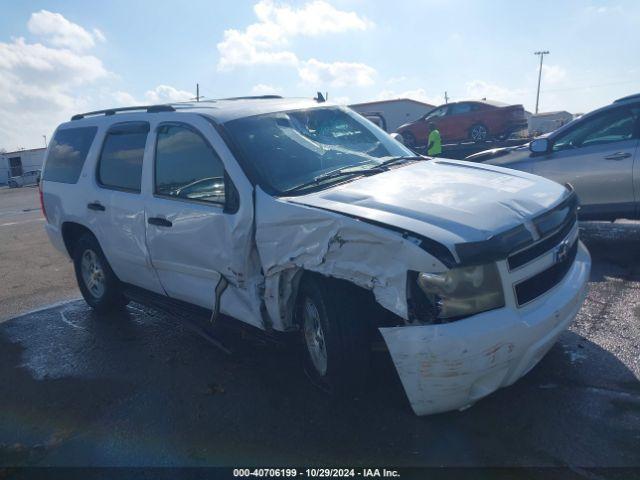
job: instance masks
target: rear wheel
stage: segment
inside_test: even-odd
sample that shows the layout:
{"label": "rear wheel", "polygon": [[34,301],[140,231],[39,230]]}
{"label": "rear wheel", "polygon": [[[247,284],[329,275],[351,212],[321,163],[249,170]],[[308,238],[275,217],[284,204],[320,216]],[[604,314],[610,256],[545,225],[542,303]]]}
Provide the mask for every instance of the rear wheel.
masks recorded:
{"label": "rear wheel", "polygon": [[331,393],[350,396],[359,392],[364,388],[369,370],[370,340],[366,315],[357,311],[358,297],[361,293],[353,286],[345,282],[326,279],[314,276],[310,276],[304,279],[300,287],[296,312],[297,320],[301,330],[304,347],[304,353],[307,370],[314,380]]}
{"label": "rear wheel", "polygon": [[469,137],[472,141],[477,142],[485,141],[489,138],[489,134],[487,129],[484,125],[480,124],[475,124],[477,125],[472,126],[469,132]]}
{"label": "rear wheel", "polygon": [[76,277],[79,288],[86,302],[97,311],[103,312],[119,308],[127,303],[122,291],[120,283],[107,261],[97,241],[93,235],[86,233],[75,244],[73,250],[73,257]]}

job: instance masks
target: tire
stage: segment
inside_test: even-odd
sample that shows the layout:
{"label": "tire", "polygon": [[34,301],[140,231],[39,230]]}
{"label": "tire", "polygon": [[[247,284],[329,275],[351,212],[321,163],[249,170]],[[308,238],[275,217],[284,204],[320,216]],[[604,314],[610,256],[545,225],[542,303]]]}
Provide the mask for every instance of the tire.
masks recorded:
{"label": "tire", "polygon": [[121,308],[128,303],[123,294],[121,285],[106,259],[98,242],[92,234],[84,233],[73,246],[73,257],[75,273],[78,285],[84,299],[96,312],[106,312]]}
{"label": "tire", "polygon": [[475,142],[480,142],[485,141],[489,139],[489,133],[487,129],[484,125],[480,124],[476,124],[471,127],[469,131],[469,139]]}
{"label": "tire", "polygon": [[502,134],[497,137],[499,140],[504,141],[508,140],[512,133],[515,133],[511,130],[507,130]]}
{"label": "tire", "polygon": [[317,276],[309,276],[304,278],[300,286],[296,311],[296,316],[300,327],[306,368],[313,380],[330,393],[339,396],[355,396],[365,388],[370,366],[370,330],[367,323],[368,315],[357,306],[363,304],[359,300],[363,295],[361,291],[347,282],[327,279]]}
{"label": "tire", "polygon": [[402,132],[401,135],[402,136],[404,145],[411,148],[416,146],[416,139],[413,133],[406,131],[407,132]]}

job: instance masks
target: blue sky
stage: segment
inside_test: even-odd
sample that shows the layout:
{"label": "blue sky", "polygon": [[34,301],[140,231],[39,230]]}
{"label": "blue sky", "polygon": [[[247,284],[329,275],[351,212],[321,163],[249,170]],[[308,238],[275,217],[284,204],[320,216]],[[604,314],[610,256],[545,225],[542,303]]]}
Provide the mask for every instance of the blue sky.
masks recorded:
{"label": "blue sky", "polygon": [[122,105],[184,100],[194,95],[196,82],[200,83],[202,95],[212,98],[260,93],[311,97],[317,90],[328,91],[331,99],[348,103],[406,96],[433,103],[443,103],[446,90],[451,100],[485,97],[534,107],[538,68],[534,50],[547,49],[552,53],[544,61],[541,111],[564,109],[580,113],[611,102],[616,98],[640,91],[640,2],[634,1],[458,1],[380,1],[348,0],[284,1],[269,0],[205,1],[20,1],[0,0],[0,147],[8,149],[38,147],[59,123],[78,111]]}

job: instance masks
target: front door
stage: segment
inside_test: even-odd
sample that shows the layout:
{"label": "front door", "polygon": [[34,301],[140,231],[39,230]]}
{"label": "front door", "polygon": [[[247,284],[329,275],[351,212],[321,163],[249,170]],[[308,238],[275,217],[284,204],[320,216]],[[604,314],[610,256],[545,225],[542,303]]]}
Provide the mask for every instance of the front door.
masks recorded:
{"label": "front door", "polygon": [[581,204],[581,213],[585,218],[591,215],[601,216],[626,214],[633,215],[635,208],[633,177],[633,165],[638,147],[637,126],[640,109],[622,106],[604,112],[578,124],[553,140],[552,151],[534,162],[534,173],[556,181],[561,184],[570,183],[575,189]]}
{"label": "front door", "polygon": [[233,248],[235,224],[234,215],[225,209],[229,181],[220,157],[198,128],[185,123],[165,122],[157,125],[156,132],[152,193],[147,200],[146,208],[147,226],[147,242],[153,265],[167,294],[171,297],[213,310],[226,285],[226,278],[233,269]]}

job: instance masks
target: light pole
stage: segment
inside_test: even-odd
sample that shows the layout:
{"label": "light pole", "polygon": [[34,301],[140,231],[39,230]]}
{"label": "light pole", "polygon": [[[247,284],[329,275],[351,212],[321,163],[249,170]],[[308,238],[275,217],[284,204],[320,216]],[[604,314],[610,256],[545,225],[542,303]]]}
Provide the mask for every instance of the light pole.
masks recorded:
{"label": "light pole", "polygon": [[540,57],[539,74],[538,79],[538,83],[536,99],[535,114],[538,114],[539,98],[540,93],[541,77],[542,67],[544,55],[551,53],[548,51],[538,51],[533,53],[536,55],[539,55]]}
{"label": "light pole", "polygon": [[42,135],[44,139],[44,145],[46,149],[47,146],[47,139],[46,135]]}

